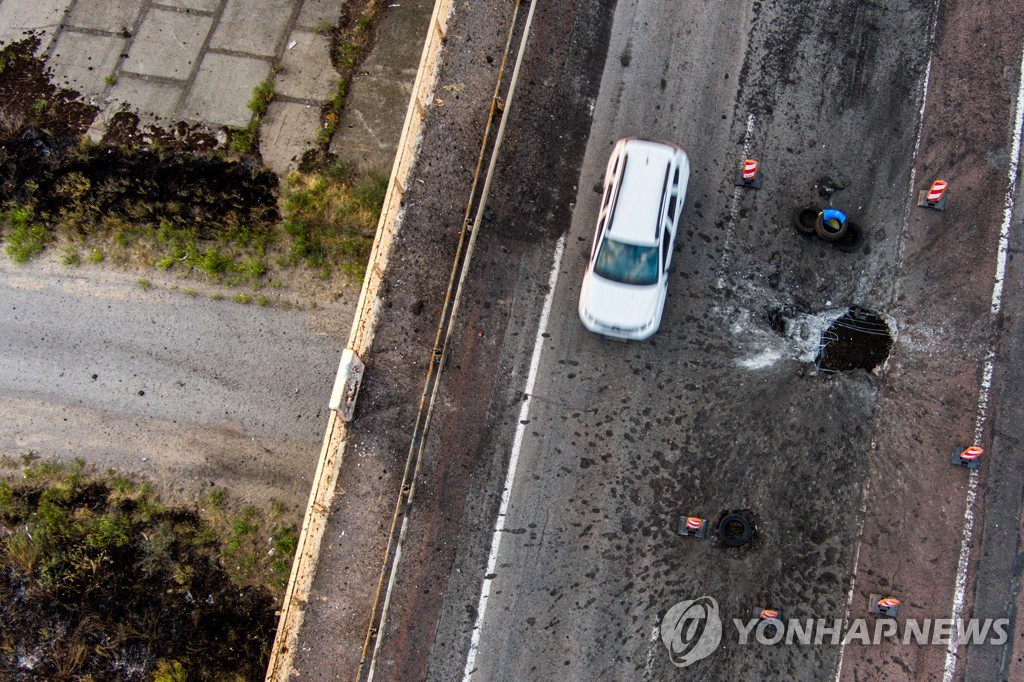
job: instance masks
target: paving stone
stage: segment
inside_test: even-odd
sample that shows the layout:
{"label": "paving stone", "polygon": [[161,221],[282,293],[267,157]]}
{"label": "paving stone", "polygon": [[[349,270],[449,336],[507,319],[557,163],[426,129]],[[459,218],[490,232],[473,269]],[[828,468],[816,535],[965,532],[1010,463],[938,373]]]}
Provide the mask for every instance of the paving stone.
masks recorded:
{"label": "paving stone", "polygon": [[317,145],[317,134],[320,124],[320,106],[291,102],[272,102],[260,127],[260,148],[264,163],[276,173],[283,175],[296,169],[303,153]]}
{"label": "paving stone", "polygon": [[126,71],[144,75],[186,80],[191,74],[193,64],[199,59],[200,51],[213,23],[213,18],[169,10],[151,9],[144,18],[139,31],[130,49],[129,56],[122,68]]}
{"label": "paving stone", "polygon": [[330,37],[307,31],[293,31],[290,37],[281,60],[282,71],[275,76],[275,91],[284,96],[302,99],[324,101],[330,97],[338,81],[338,75],[330,65]]}
{"label": "paving stone", "polygon": [[54,74],[54,83],[62,87],[68,87],[77,91],[85,98],[97,98],[107,87],[106,78],[114,73],[117,62],[127,40],[114,36],[102,36],[65,30],[60,32],[53,52],[48,63]]}
{"label": "paving stone", "polygon": [[231,51],[272,57],[276,56],[278,48],[285,33],[295,4],[294,0],[228,0],[210,44],[211,49]]}
{"label": "paving stone", "polygon": [[366,165],[387,168],[393,160],[404,121],[404,117],[412,91],[412,83],[367,77],[352,80],[348,101],[329,150],[337,155],[341,160],[358,165]]}
{"label": "paving stone", "polygon": [[0,41],[5,44],[19,41],[24,38],[27,32],[36,31],[41,35],[40,53],[48,49],[61,22],[72,0],[4,0],[0,6]]}
{"label": "paving stone", "polygon": [[118,111],[126,104],[130,110],[138,114],[143,121],[158,123],[165,125],[176,120],[177,104],[184,91],[184,84],[172,83],[164,81],[149,80],[143,77],[122,76],[107,94],[108,105],[105,110],[114,113]]}
{"label": "paving stone", "polygon": [[214,13],[220,8],[221,0],[158,0],[158,4],[169,7],[204,12]]}
{"label": "paving stone", "polygon": [[119,32],[123,30],[134,31],[135,23],[142,8],[143,0],[78,0],[73,9],[67,24],[72,27],[83,28],[112,32]]}
{"label": "paving stone", "polygon": [[246,105],[251,101],[254,87],[269,76],[271,69],[269,61],[255,58],[213,53],[206,53],[183,109],[183,115],[186,119],[203,121],[215,125],[243,127],[251,120],[252,114]]}
{"label": "paving stone", "polygon": [[327,31],[336,26],[340,17],[340,10],[343,3],[338,0],[305,0],[303,4],[295,26],[315,30],[323,30]]}
{"label": "paving stone", "polygon": [[386,20],[380,24],[375,44],[363,64],[363,69],[377,75],[384,73],[400,74],[411,74],[415,77],[427,36],[426,27],[434,5],[434,0],[401,0],[401,11],[390,10]]}

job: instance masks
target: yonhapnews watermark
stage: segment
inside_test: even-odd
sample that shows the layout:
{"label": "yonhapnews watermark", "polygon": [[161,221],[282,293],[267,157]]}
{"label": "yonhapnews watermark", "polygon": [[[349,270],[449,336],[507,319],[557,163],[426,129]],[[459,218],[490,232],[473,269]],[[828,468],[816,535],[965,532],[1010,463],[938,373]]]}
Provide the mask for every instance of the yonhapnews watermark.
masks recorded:
{"label": "yonhapnews watermark", "polygon": [[[890,618],[866,619],[852,619],[844,626],[843,619],[774,619],[752,618],[747,620],[733,619],[738,645],[844,645],[854,643],[871,646],[893,641],[905,644],[946,646],[954,640],[961,645],[1004,645],[1008,640],[1009,619],[905,619],[901,621]],[[668,650],[671,662],[678,667],[685,667],[711,655],[721,645],[723,626],[715,598],[704,596],[691,600],[684,600],[671,607],[662,619],[660,630],[661,639]]]}

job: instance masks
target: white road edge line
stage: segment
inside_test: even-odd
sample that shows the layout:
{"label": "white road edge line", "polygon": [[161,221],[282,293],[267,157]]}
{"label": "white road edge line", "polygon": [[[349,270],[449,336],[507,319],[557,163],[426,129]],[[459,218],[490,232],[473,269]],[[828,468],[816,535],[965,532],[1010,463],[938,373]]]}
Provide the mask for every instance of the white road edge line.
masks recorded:
{"label": "white road edge line", "polygon": [[[919,153],[923,130],[923,122],[926,109],[934,51],[929,54],[923,83],[922,100],[918,115],[917,130],[911,165],[908,195],[913,198],[916,179],[916,163]],[[858,529],[854,561],[843,619],[844,630],[848,622],[856,587],[856,578],[859,566],[859,562],[869,486],[867,481],[862,494],[861,517]],[[932,25],[929,34],[929,44],[934,48],[934,38],[936,33],[941,0],[935,0]],[[842,673],[846,644],[845,636],[841,642],[834,680],[840,682]],[[905,239],[901,239],[897,257],[898,270],[902,270],[905,253]],[[899,291],[898,279],[893,292],[893,300],[897,300]],[[904,227],[909,221],[909,210],[909,206],[903,217]]]}
{"label": "white road edge line", "polygon": [[539,367],[548,324],[565,244],[565,234],[556,243],[553,263],[548,280],[548,291],[545,297],[532,354],[530,367],[524,390],[524,398],[520,410],[499,509],[492,537],[491,547],[484,576],[463,677],[464,682],[469,682],[474,671],[492,580],[487,577],[495,573],[507,514],[520,453]]}
{"label": "white road edge line", "polygon": [[[990,310],[990,322],[995,323],[1001,311],[1006,262],[1009,246],[1009,229],[1014,207],[1024,122],[1024,51],[1022,49],[1016,105],[1013,140],[1007,177],[1008,181],[1004,201],[1004,214],[998,242],[997,263]],[[964,516],[964,522],[951,615],[955,628],[947,646],[943,682],[952,682],[958,660],[959,638],[956,628],[963,611],[974,524],[974,506],[976,501],[979,475],[977,470],[972,470],[970,474]],[[994,338],[989,343],[985,358],[982,381],[978,402],[973,444],[981,443],[988,412],[989,396],[994,368],[996,342]]]}

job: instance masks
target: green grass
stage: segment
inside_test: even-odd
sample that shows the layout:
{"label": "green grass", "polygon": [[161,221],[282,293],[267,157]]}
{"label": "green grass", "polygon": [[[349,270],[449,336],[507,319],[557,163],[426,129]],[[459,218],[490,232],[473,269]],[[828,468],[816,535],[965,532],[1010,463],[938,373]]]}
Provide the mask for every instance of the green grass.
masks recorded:
{"label": "green grass", "polygon": [[383,171],[371,171],[360,174],[341,164],[334,164],[317,173],[293,174],[289,179],[284,201],[285,211],[284,230],[292,239],[288,257],[291,263],[303,263],[328,276],[334,266],[353,276],[362,277],[386,192],[388,179]]}
{"label": "green grass", "polygon": [[86,258],[89,263],[96,264],[103,262],[105,258],[104,252],[98,247],[91,247],[88,252]]}
{"label": "green grass", "polygon": [[61,249],[61,263],[66,266],[73,267],[77,267],[81,265],[81,258],[77,249],[73,246],[68,245]]}
{"label": "green grass", "polygon": [[199,293],[195,290],[190,288],[183,288],[180,293],[190,297],[196,297]]}
{"label": "green grass", "polygon": [[237,293],[232,299],[235,303],[244,304],[242,305],[251,303],[252,299],[248,294],[244,293]]}
{"label": "green grass", "polygon": [[23,264],[42,252],[50,239],[45,227],[42,223],[37,222],[31,210],[24,207],[18,207],[8,210],[3,216],[5,251],[9,258],[16,263]]}
{"label": "green grass", "polygon": [[150,288],[151,284],[149,280],[144,278],[140,278],[136,280],[136,284],[139,288],[143,290],[147,290]]}

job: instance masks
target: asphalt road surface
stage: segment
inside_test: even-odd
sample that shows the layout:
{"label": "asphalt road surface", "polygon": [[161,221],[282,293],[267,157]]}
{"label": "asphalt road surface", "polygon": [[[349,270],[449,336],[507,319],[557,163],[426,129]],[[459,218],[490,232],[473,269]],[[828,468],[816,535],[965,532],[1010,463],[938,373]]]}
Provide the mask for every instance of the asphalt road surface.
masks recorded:
{"label": "asphalt road surface", "polygon": [[[888,640],[879,647],[742,645],[732,624],[764,608],[780,609],[787,620],[866,618],[869,593],[901,596],[903,619],[970,616],[974,581],[965,595],[957,581],[977,569],[977,526],[963,538],[969,475],[948,465],[949,446],[1004,432],[1015,446],[1016,427],[988,414],[987,369],[1013,360],[1014,344],[998,344],[1000,324],[1020,303],[1010,296],[1005,312],[990,312],[1014,130],[1013,116],[1021,43],[1019,7],[979,9],[925,2],[566,2],[535,3],[537,13],[488,206],[494,217],[479,235],[418,473],[416,491],[374,663],[376,679],[567,680],[624,679],[931,679],[964,674],[961,652]],[[444,278],[423,265],[452,255],[436,232],[418,253],[408,231],[397,249],[382,319],[352,435],[358,460],[349,456],[304,631],[297,668],[304,679],[330,679],[357,659],[376,575],[365,567],[380,547],[408,445],[420,387],[406,377],[429,359],[430,319],[437,319]],[[693,168],[662,328],[650,342],[623,344],[588,334],[575,313],[597,208],[599,184],[612,143],[624,135],[668,140],[687,149]],[[490,97],[478,66],[501,43],[500,10],[456,12],[442,83],[466,86],[431,113],[417,192],[409,199],[406,230],[460,221],[457,187],[466,186],[471,156],[459,150],[479,140],[472,102]],[[875,371],[820,372],[813,363],[821,330],[853,304],[879,312],[895,337],[889,362]],[[725,624],[721,646],[704,660],[676,668],[662,639],[661,621],[674,604],[704,596],[715,598]],[[792,229],[792,211],[810,201],[842,208],[866,230],[867,244],[859,253],[845,254]],[[675,535],[681,514],[717,519],[739,509],[756,523],[755,538],[740,548]],[[1013,557],[1002,552],[985,608],[1013,615]],[[917,189],[947,173],[957,191],[945,214],[914,207]],[[733,184],[742,159],[760,161],[765,185],[756,191]],[[1019,519],[1020,495],[1005,495],[1001,519]],[[771,321],[781,307],[799,323],[780,328]],[[994,661],[977,662],[1005,676],[1010,656]],[[989,546],[1001,542],[987,524]]]}
{"label": "asphalt road surface", "polygon": [[13,457],[34,449],[41,457],[82,458],[101,469],[115,467],[155,479],[170,493],[193,498],[213,485],[226,487],[249,502],[264,502],[273,496],[299,509],[305,501],[315,465],[338,353],[338,342],[316,324],[313,313],[191,297],[160,284],[143,291],[130,275],[90,268],[77,272],[38,264],[30,268],[4,264],[0,282],[0,450]]}

